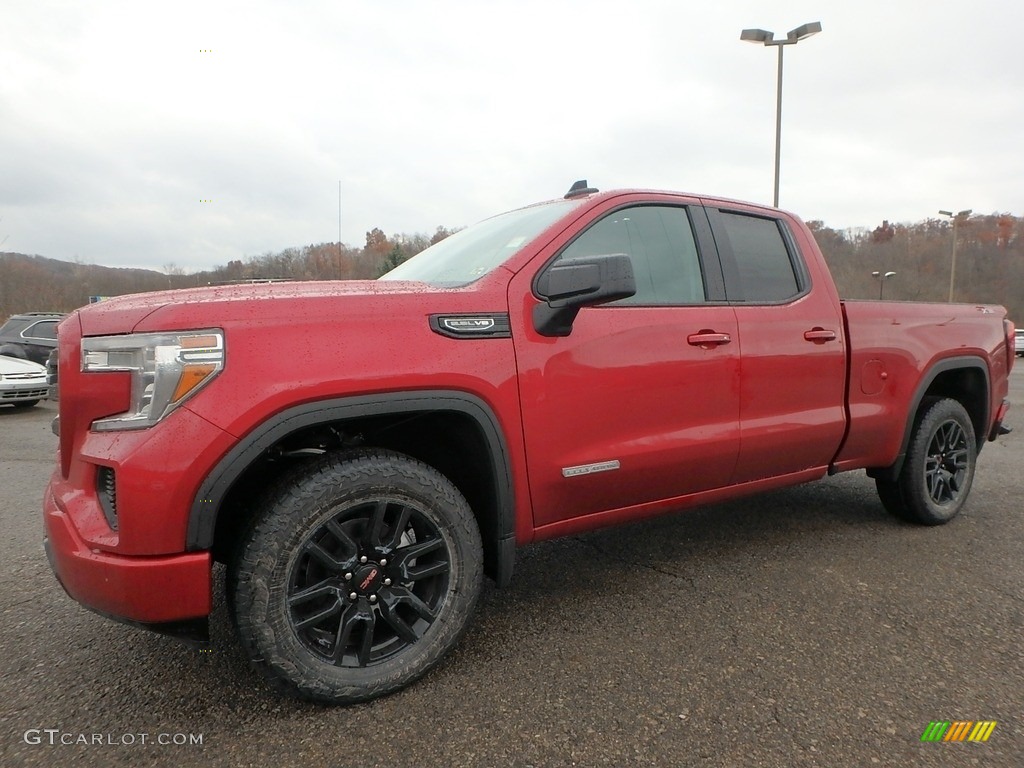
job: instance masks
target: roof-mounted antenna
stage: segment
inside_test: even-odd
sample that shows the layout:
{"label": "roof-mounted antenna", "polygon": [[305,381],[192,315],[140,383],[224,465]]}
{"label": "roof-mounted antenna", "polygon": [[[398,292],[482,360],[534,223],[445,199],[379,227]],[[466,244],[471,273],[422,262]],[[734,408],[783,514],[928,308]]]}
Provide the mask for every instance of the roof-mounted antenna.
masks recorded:
{"label": "roof-mounted antenna", "polygon": [[569,190],[564,196],[565,199],[569,199],[575,197],[599,192],[598,188],[589,187],[587,180],[579,180],[572,184]]}

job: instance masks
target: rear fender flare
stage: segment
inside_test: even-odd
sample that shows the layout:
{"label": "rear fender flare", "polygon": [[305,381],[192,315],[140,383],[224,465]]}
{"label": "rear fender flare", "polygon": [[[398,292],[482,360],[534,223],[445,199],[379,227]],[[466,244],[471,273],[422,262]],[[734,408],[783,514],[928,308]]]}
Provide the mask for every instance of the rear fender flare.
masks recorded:
{"label": "rear fender flare", "polygon": [[[900,451],[892,466],[868,472],[872,478],[895,480],[899,475],[904,463],[919,409],[928,390],[939,376],[950,371],[974,369],[979,371],[984,378],[986,394],[991,392],[991,384],[987,364],[983,358],[974,356],[961,356],[940,360],[930,368],[922,378],[915,390],[906,420]],[[990,399],[986,397],[983,407],[983,424],[987,426],[990,416]],[[978,452],[983,448],[986,430],[977,430]],[[963,405],[970,410],[967,403]]]}

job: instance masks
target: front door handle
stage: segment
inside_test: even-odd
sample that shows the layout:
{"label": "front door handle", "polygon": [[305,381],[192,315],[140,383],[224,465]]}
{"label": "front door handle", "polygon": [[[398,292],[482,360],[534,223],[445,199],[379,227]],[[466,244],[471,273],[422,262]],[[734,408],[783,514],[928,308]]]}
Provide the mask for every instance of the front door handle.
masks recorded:
{"label": "front door handle", "polygon": [[817,327],[807,331],[805,331],[803,335],[805,340],[820,344],[823,343],[836,340],[837,336],[836,332],[832,330],[828,330]]}
{"label": "front door handle", "polygon": [[700,332],[687,336],[688,343],[693,346],[698,346],[704,349],[711,349],[731,342],[731,336],[726,333],[720,333],[709,330],[701,330]]}

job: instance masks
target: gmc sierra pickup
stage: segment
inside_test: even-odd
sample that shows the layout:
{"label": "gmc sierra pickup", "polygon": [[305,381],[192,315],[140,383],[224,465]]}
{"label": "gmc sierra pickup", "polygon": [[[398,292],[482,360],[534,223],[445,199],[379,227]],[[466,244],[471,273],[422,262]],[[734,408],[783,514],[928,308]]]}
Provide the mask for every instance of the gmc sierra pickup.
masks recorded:
{"label": "gmc sierra pickup", "polygon": [[58,579],[72,597],[101,614],[183,637],[203,638],[211,607],[211,563],[227,563],[227,603],[244,648],[273,685],[289,693],[325,702],[352,703],[395,691],[426,673],[464,634],[486,573],[501,586],[509,581],[519,545],[858,470],[873,478],[885,509],[908,521],[929,525],[947,522],[964,507],[981,447],[1005,430],[1007,378],[1014,361],[1014,329],[1002,307],[842,301],[808,227],[792,213],[741,202],[657,191],[599,192],[578,181],[565,197],[495,216],[434,245],[376,281],[283,283],[184,290],[122,297],[81,309],[60,323],[56,371],[60,384],[58,463],[44,498],[45,548]]}

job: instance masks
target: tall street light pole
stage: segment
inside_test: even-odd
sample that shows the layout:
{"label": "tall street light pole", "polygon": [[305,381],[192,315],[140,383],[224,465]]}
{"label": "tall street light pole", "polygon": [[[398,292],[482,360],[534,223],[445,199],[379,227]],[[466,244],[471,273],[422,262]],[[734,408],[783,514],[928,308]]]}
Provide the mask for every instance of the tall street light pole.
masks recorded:
{"label": "tall street light pole", "polygon": [[952,245],[951,270],[949,287],[948,302],[952,304],[954,297],[954,291],[956,264],[958,233],[958,224],[972,213],[972,209],[966,209],[958,212],[954,215],[951,211],[941,210],[937,213],[952,218]]}
{"label": "tall street light pole", "polygon": [[878,279],[880,284],[879,291],[879,300],[883,299],[883,293],[885,280],[895,276],[897,272],[889,271],[882,273],[879,271],[872,271],[872,276]]}
{"label": "tall street light pole", "polygon": [[778,208],[779,200],[780,158],[781,152],[781,129],[783,74],[783,53],[785,45],[794,45],[800,41],[820,32],[822,28],[820,22],[810,22],[788,32],[785,39],[774,40],[774,32],[758,29],[746,29],[741,32],[741,40],[765,45],[765,46],[778,46],[777,100],[775,146],[774,193],[773,205]]}

